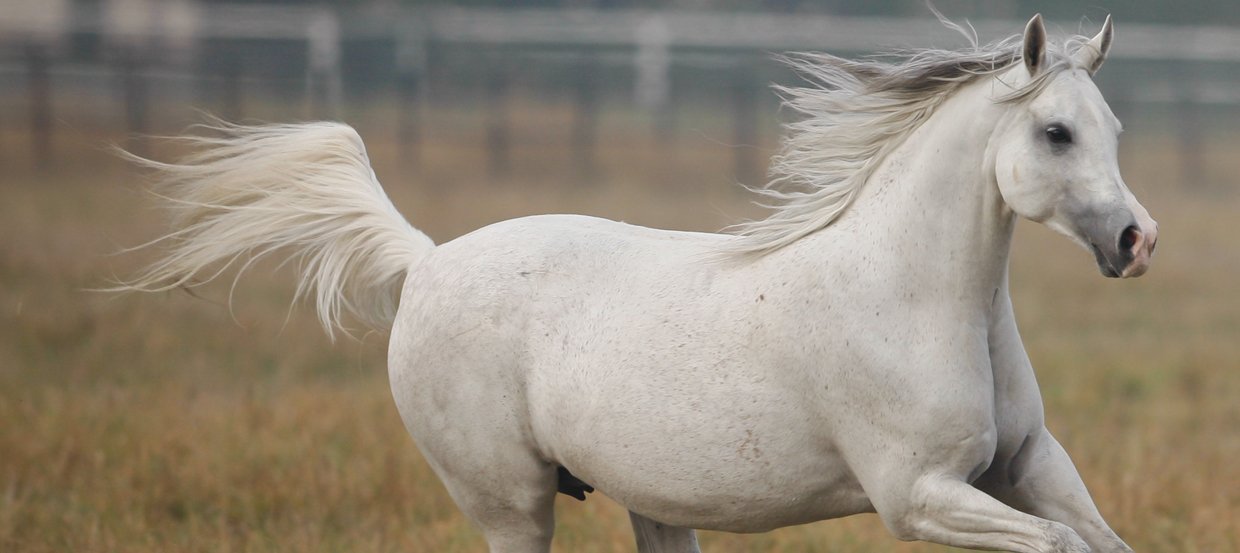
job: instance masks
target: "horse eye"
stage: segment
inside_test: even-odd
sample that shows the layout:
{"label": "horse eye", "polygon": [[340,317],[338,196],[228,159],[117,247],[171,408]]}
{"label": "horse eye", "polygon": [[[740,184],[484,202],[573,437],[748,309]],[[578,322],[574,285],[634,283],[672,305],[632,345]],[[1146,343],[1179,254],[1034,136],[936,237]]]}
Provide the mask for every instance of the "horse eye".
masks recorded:
{"label": "horse eye", "polygon": [[1048,139],[1051,143],[1058,144],[1067,144],[1072,142],[1072,137],[1070,132],[1067,128],[1060,124],[1052,124],[1045,131]]}

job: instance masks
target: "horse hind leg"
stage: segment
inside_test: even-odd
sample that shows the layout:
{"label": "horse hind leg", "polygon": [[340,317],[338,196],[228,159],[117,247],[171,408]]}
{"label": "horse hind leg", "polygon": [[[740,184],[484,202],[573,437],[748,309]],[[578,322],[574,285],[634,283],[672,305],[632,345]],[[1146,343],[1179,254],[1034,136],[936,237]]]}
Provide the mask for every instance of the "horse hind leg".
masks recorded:
{"label": "horse hind leg", "polygon": [[657,522],[630,511],[630,517],[636,538],[638,553],[700,553],[694,529],[670,526]]}
{"label": "horse hind leg", "polygon": [[508,459],[483,471],[473,470],[464,471],[435,469],[456,504],[482,533],[491,553],[549,553],[554,527],[554,500],[556,492],[556,467],[531,457],[522,459]]}

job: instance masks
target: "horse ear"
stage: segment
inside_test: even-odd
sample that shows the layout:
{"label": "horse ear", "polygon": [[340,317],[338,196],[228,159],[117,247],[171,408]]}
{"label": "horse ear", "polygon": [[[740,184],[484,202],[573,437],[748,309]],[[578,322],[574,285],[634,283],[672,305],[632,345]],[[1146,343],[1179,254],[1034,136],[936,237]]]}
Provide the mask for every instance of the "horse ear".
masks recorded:
{"label": "horse ear", "polygon": [[1084,68],[1092,75],[1096,73],[1106,58],[1112,43],[1114,32],[1112,18],[1108,15],[1100,32],[1093,38],[1081,47],[1074,55],[1074,60],[1078,66]]}
{"label": "horse ear", "polygon": [[1031,76],[1036,76],[1044,64],[1046,51],[1046,31],[1040,13],[1034,15],[1027,25],[1024,32],[1022,54],[1025,66]]}

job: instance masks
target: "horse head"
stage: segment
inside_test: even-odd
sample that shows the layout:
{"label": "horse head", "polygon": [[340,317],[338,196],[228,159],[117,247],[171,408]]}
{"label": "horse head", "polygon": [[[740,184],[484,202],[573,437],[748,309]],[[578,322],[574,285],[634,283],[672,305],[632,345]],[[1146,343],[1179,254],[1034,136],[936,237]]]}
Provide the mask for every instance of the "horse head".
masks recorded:
{"label": "horse head", "polygon": [[1157,240],[1158,226],[1128,188],[1120,174],[1117,158],[1118,135],[1123,128],[1108,106],[1092,78],[1107,56],[1114,35],[1110,16],[1097,36],[1078,46],[1074,52],[1054,59],[1048,55],[1046,33],[1040,16],[1036,16],[1027,24],[1023,37],[1022,62],[996,78],[1009,84],[1024,85],[1041,78],[1046,81],[1036,88],[1036,95],[1023,102],[1015,102],[994,138],[996,180],[1005,203],[1018,215],[1045,225],[1065,235],[1094,254],[1100,270],[1107,277],[1137,277],[1147,271]]}

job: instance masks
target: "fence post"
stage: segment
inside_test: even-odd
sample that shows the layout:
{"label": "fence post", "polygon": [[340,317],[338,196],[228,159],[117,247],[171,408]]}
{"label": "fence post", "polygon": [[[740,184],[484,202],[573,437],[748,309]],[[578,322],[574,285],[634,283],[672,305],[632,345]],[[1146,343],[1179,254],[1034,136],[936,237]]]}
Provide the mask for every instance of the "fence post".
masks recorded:
{"label": "fence post", "polygon": [[136,46],[127,46],[122,48],[120,55],[119,65],[124,101],[125,118],[127,130],[126,147],[131,151],[140,155],[144,154],[143,141],[144,136],[148,133],[147,119],[147,97],[145,83],[141,75],[142,65],[141,55]]}
{"label": "fence post", "polygon": [[402,158],[408,166],[417,166],[419,161],[420,133],[420,102],[422,98],[423,77],[427,63],[427,50],[426,39],[418,19],[410,15],[406,15],[396,35],[396,57],[398,97],[400,113],[398,135]]}
{"label": "fence post", "polygon": [[634,61],[637,74],[635,85],[635,95],[638,105],[647,110],[651,115],[655,134],[661,142],[667,139],[670,128],[664,119],[668,114],[671,60],[670,52],[671,32],[664,18],[659,15],[653,15],[642,21],[637,27],[635,33],[637,49]]}
{"label": "fence post", "polygon": [[595,154],[597,138],[597,116],[598,106],[597,83],[598,76],[597,69],[598,60],[593,54],[585,53],[580,56],[578,69],[575,73],[574,111],[571,137],[575,169],[587,180],[594,176],[597,168]]}
{"label": "fence post", "polygon": [[757,129],[757,98],[754,72],[748,60],[741,60],[739,65],[732,72],[733,144],[734,166],[734,178],[747,184],[758,177],[756,157],[758,144]]}
{"label": "fence post", "polygon": [[675,80],[669,69],[669,74],[667,84],[667,93],[666,100],[655,110],[655,130],[656,138],[661,146],[667,146],[674,142],[677,134],[677,115],[681,98],[675,85]]}
{"label": "fence post", "polygon": [[244,94],[242,83],[244,60],[240,52],[232,52],[223,63],[219,81],[222,109],[225,119],[235,122],[240,121],[244,114]]}
{"label": "fence post", "polygon": [[510,158],[510,123],[508,113],[508,102],[510,79],[507,68],[501,64],[493,64],[487,83],[487,130],[488,166],[492,175],[503,175],[508,173],[511,167]]}
{"label": "fence post", "polygon": [[1180,169],[1180,182],[1189,186],[1191,190],[1204,190],[1207,184],[1205,170],[1206,157],[1202,153],[1200,110],[1198,104],[1201,100],[1191,62],[1184,61],[1176,64],[1179,80],[1176,102],[1176,118],[1178,122],[1177,136],[1178,140],[1178,158]]}
{"label": "fence post", "polygon": [[308,69],[306,77],[308,108],[311,117],[323,117],[338,118],[342,97],[341,52],[341,38],[338,18],[335,12],[324,8],[316,12],[307,29]]}
{"label": "fence post", "polygon": [[27,98],[29,106],[29,130],[31,154],[36,166],[41,169],[46,168],[50,163],[52,155],[52,116],[51,87],[49,73],[50,62],[46,47],[35,42],[26,45],[27,87]]}

